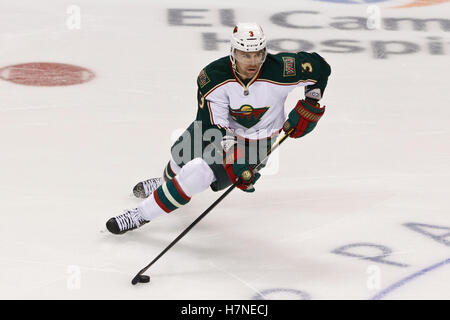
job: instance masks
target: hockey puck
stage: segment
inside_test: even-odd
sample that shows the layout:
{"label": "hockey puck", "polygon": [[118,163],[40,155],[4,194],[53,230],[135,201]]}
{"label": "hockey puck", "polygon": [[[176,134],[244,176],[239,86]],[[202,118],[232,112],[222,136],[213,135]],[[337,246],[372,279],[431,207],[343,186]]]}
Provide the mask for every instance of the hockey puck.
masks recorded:
{"label": "hockey puck", "polygon": [[146,283],[150,282],[150,277],[146,275],[138,275],[134,277],[132,281],[132,284],[135,285],[138,283]]}

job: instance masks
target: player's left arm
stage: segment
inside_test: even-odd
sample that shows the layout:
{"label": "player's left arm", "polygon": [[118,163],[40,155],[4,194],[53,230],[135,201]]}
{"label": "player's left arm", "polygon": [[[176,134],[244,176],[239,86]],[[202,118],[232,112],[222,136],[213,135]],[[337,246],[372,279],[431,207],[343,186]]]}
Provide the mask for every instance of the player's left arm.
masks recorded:
{"label": "player's left arm", "polygon": [[283,126],[283,130],[287,132],[294,127],[294,130],[289,137],[297,138],[302,137],[310,132],[316,127],[317,123],[325,112],[325,107],[321,107],[318,101],[322,98],[327,85],[329,76],[331,73],[331,67],[319,54],[315,53],[299,52],[296,59],[297,65],[297,74],[299,74],[301,80],[313,83],[305,87],[305,99],[299,100],[297,104],[289,114],[288,118]]}

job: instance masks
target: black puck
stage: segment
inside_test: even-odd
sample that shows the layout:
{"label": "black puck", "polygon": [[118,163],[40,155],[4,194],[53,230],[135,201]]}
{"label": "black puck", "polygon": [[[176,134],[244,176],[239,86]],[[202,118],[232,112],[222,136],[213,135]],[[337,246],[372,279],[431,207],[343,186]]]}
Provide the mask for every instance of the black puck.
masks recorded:
{"label": "black puck", "polygon": [[146,283],[150,282],[150,276],[144,275],[138,275],[134,277],[132,281],[132,284],[135,285],[138,283]]}

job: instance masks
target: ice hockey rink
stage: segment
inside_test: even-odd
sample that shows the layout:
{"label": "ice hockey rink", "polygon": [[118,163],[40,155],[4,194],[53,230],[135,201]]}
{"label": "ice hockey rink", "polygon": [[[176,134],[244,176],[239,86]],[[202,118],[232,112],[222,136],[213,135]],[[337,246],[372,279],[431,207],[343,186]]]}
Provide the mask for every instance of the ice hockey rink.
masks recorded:
{"label": "ice hockey rink", "polygon": [[[59,1],[3,0],[0,4],[0,183],[0,299],[314,299],[450,299],[450,94],[448,76],[450,72],[450,1],[415,0],[359,1],[354,0],[256,1],[207,1],[95,0]],[[106,232],[105,221],[140,203],[131,193],[136,182],[160,175],[169,158],[172,141],[196,118],[196,79],[201,69],[212,61],[228,54],[233,23],[252,20],[261,24],[269,41],[269,52],[312,50],[322,55],[333,68],[322,103],[328,110],[314,131],[303,138],[287,140],[272,157],[271,162],[252,195],[236,189],[148,271],[152,282],[131,286],[131,279],[221,195],[209,190],[193,198],[187,206],[124,235],[116,236]],[[78,74],[81,84],[45,86],[48,75],[25,70],[21,76],[14,73],[11,66],[41,62],[66,64],[83,68]],[[303,95],[301,87],[290,95],[286,103],[287,113]]]}

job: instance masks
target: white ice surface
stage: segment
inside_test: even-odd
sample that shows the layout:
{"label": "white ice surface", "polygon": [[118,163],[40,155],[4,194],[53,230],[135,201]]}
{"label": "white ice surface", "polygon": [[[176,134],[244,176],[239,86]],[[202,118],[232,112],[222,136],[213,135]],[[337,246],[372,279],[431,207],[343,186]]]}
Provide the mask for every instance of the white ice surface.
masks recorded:
{"label": "white ice surface", "polygon": [[[450,263],[413,275],[450,257],[450,236],[438,241],[403,225],[416,222],[448,229],[428,229],[439,236],[450,233],[450,151],[449,34],[434,26],[426,32],[403,27],[401,31],[343,31],[330,28],[315,30],[281,28],[270,21],[270,15],[281,11],[312,10],[320,12],[314,22],[325,27],[337,16],[365,16],[367,5],[333,4],[311,0],[302,2],[232,1],[211,5],[209,1],[77,1],[82,13],[81,30],[68,30],[66,10],[72,1],[21,1],[3,0],[0,4],[0,67],[21,63],[40,61],[69,63],[91,69],[97,77],[86,84],[63,87],[31,87],[0,80],[0,299],[251,299],[260,294],[270,298],[351,299],[370,299],[388,289],[384,299],[450,299]],[[161,174],[169,156],[173,131],[186,128],[196,115],[196,76],[207,63],[228,53],[227,44],[220,44],[218,51],[203,51],[201,32],[216,32],[226,40],[231,29],[220,24],[217,9],[235,9],[236,20],[255,20],[263,25],[269,38],[302,38],[315,43],[330,39],[356,39],[366,50],[357,54],[327,53],[316,47],[333,68],[323,102],[328,110],[315,131],[303,139],[287,141],[280,149],[277,173],[263,176],[252,195],[235,190],[195,228],[148,271],[152,278],[151,284],[130,286],[133,275],[148,263],[220,195],[208,190],[182,209],[121,237],[108,234],[104,226],[106,219],[140,203],[130,195],[135,182]],[[373,59],[368,42],[375,40],[419,41],[425,48],[427,36],[439,36],[445,44],[445,55],[431,55],[424,50],[410,55],[393,55],[386,59]],[[386,247],[393,252],[384,259],[408,265],[401,267],[332,253],[341,246],[368,243]],[[411,9],[389,8],[407,1],[379,2],[383,16],[449,18],[450,3]],[[169,26],[167,8],[193,8],[210,10],[200,14],[212,27]],[[353,247],[352,254],[380,255],[378,248]],[[299,90],[287,99],[287,111],[302,94]],[[374,277],[379,274],[379,286],[369,286]]]}

